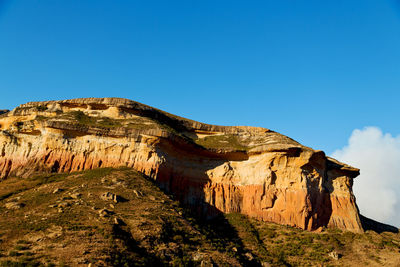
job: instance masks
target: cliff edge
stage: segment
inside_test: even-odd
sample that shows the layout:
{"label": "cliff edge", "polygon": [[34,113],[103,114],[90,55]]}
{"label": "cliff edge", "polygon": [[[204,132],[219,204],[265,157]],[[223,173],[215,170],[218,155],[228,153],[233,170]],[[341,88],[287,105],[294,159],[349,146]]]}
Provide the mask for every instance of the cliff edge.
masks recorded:
{"label": "cliff edge", "polygon": [[358,210],[352,190],[353,180],[359,174],[359,170],[328,157],[324,153],[302,145],[288,137],[264,128],[239,126],[235,127],[209,125],[179,117],[134,101],[118,98],[86,98],[58,101],[32,102],[21,105],[13,110],[0,115],[0,178],[4,179],[11,176],[26,177],[43,172],[62,173],[106,167],[130,167],[152,178],[165,191],[173,194],[183,203],[189,206],[199,214],[210,216],[220,213],[238,212],[260,220],[298,227],[309,230],[316,230],[322,227],[337,228],[358,232],[363,230]]}

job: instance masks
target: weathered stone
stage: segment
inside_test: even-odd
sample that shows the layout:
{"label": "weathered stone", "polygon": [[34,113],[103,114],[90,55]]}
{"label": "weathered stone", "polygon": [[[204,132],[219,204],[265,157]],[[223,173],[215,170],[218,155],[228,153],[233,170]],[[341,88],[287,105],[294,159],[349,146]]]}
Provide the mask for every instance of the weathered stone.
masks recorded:
{"label": "weathered stone", "polygon": [[11,210],[16,210],[21,208],[25,205],[24,204],[16,202],[9,202],[5,204],[5,208]]}
{"label": "weathered stone", "polygon": [[124,221],[119,218],[115,217],[114,220],[114,224],[117,225],[125,225]]}
{"label": "weathered stone", "polygon": [[63,191],[63,189],[59,188],[55,188],[57,189],[53,189],[55,190],[51,193],[55,194],[59,193]]}
{"label": "weathered stone", "polygon": [[246,252],[248,253],[245,253],[246,258],[250,261],[251,261],[255,258],[254,257],[250,252]]}
{"label": "weathered stone", "polygon": [[335,251],[330,252],[328,255],[330,255],[328,256],[335,260],[338,260],[340,258],[340,254],[339,254]]}
{"label": "weathered stone", "polygon": [[65,208],[70,206],[71,204],[67,202],[62,202],[58,204],[57,207],[61,208]]}
{"label": "weathered stone", "polygon": [[111,213],[112,215],[112,212],[106,209],[102,209],[98,211],[100,217],[106,217],[110,216]]}
{"label": "weathered stone", "polygon": [[[353,179],[359,174],[359,170],[328,157],[322,152],[304,146],[285,136],[267,129],[254,127],[226,127],[205,124],[181,118],[130,100],[115,98],[87,98],[58,101],[34,102],[25,104],[0,117],[0,179],[12,175],[27,177],[37,172],[71,172],[103,167],[130,167],[155,180],[160,187],[204,216],[213,216],[220,212],[239,212],[258,219],[313,230],[323,227],[334,227],[355,231],[363,231],[352,189]],[[73,112],[80,112],[94,123],[86,125],[62,117]],[[104,127],[96,120],[102,116],[116,120],[115,127]],[[47,110],[39,110],[43,106],[47,106]]]}
{"label": "weathered stone", "polygon": [[138,197],[142,197],[143,195],[143,193],[137,190],[133,190],[133,191],[137,198]]}
{"label": "weathered stone", "polygon": [[115,201],[113,202],[118,203],[120,199],[121,198],[117,195],[113,193],[107,192],[106,192],[101,195],[101,199],[108,201]]}
{"label": "weathered stone", "polygon": [[205,253],[198,252],[193,254],[192,259],[195,261],[200,261],[204,259],[206,255]]}
{"label": "weathered stone", "polygon": [[72,193],[70,194],[71,198],[75,199],[79,199],[82,195],[79,193]]}

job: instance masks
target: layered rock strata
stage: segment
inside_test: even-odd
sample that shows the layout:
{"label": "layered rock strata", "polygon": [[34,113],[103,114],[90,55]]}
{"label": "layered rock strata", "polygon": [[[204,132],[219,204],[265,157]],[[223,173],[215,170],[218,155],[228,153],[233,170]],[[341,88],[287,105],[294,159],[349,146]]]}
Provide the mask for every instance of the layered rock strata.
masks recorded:
{"label": "layered rock strata", "polygon": [[211,216],[220,212],[239,212],[261,220],[313,230],[325,227],[362,231],[359,215],[352,189],[353,179],[359,174],[359,170],[328,157],[322,152],[306,147],[283,135],[267,129],[252,127],[228,127],[205,124],[175,116],[148,106],[130,100],[117,98],[88,98],[59,101],[33,102],[22,105],[7,113],[0,115],[0,179],[12,176],[26,177],[42,172],[71,172],[103,167],[127,166],[135,169],[154,179],[165,191],[172,193],[184,203],[190,206],[200,214]]}

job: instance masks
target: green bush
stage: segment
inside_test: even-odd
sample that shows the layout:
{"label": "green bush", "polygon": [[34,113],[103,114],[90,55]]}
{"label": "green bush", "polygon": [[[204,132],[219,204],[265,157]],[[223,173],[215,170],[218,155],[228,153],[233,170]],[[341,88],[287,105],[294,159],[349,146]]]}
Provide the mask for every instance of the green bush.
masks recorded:
{"label": "green bush", "polygon": [[30,248],[27,246],[21,245],[17,245],[17,247],[16,245],[14,249],[17,250],[26,250]]}
{"label": "green bush", "polygon": [[21,254],[17,251],[12,250],[12,251],[9,252],[9,256],[14,257],[14,256],[18,256]]}
{"label": "green bush", "polygon": [[47,110],[48,109],[46,105],[39,105],[41,106],[37,106],[36,109],[37,111],[41,111],[42,112]]}

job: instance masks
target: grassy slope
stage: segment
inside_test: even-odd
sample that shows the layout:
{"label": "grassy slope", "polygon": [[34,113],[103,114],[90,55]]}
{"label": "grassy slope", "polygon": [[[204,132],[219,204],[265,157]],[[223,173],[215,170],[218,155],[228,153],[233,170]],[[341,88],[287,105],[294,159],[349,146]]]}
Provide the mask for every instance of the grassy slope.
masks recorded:
{"label": "grassy slope", "polygon": [[[400,235],[389,233],[378,234],[369,231],[364,234],[354,234],[349,232],[329,231],[314,233],[278,225],[256,221],[239,214],[228,214],[207,222],[198,220],[169,196],[160,191],[153,183],[133,170],[127,169],[100,169],[70,174],[54,174],[25,179],[11,178],[0,182],[0,266],[55,266],[87,266],[90,262],[97,266],[160,266],[164,265],[187,266],[199,266],[201,261],[222,266],[240,266],[259,265],[264,262],[276,266],[314,266],[320,264],[324,266],[342,266],[383,265],[394,266],[400,263]],[[118,203],[100,198],[104,192],[111,192],[121,196]],[[5,209],[5,204],[11,202],[23,204],[22,208],[14,210]],[[327,255],[334,250],[342,256],[336,261]],[[100,217],[99,211],[105,208],[110,212],[106,217]],[[57,188],[65,190],[56,193],[52,193]]]}
{"label": "grassy slope", "polygon": [[[20,262],[22,267],[27,264],[58,265],[86,265],[91,263],[108,266],[135,266],[186,265],[213,259],[215,263],[241,264],[240,257],[217,251],[200,231],[193,218],[182,216],[183,212],[178,203],[160,191],[153,183],[131,169],[99,169],[68,175],[49,175],[26,179],[11,178],[0,182],[0,250],[0,261],[3,266],[13,266],[12,262]],[[116,193],[120,198],[118,203],[108,200],[102,200],[101,195],[106,192]],[[23,203],[25,207],[15,210],[7,210],[4,205],[11,202]],[[99,216],[99,211],[105,208],[110,212],[106,217]],[[53,193],[56,188],[65,190]]]}

